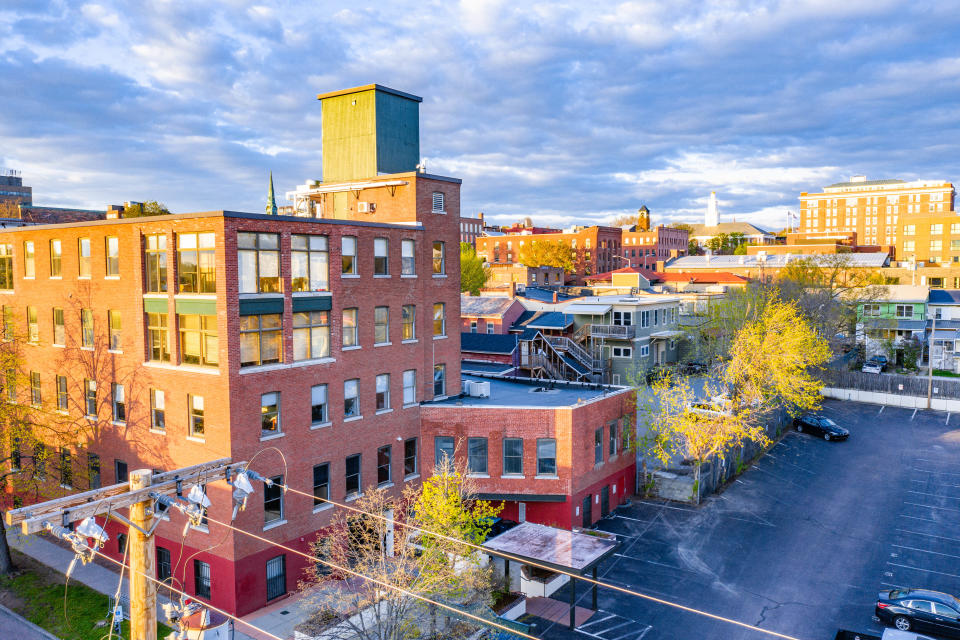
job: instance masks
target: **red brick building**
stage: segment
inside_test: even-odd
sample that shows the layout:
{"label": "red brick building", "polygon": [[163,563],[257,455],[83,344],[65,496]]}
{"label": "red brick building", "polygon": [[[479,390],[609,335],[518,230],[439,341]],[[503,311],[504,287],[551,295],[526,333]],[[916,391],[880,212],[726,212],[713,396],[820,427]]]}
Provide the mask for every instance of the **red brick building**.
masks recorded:
{"label": "red brick building", "polygon": [[686,230],[659,225],[655,229],[647,231],[623,231],[622,238],[623,253],[624,261],[618,266],[625,266],[655,269],[658,261],[663,261],[672,257],[680,257],[688,254],[688,234]]}
{"label": "red brick building", "polygon": [[467,463],[468,471],[480,481],[481,498],[505,501],[504,518],[519,521],[529,521],[566,528],[590,525],[623,502],[627,494],[635,491],[636,456],[624,448],[625,435],[635,424],[631,389],[610,386],[599,389],[574,383],[557,383],[550,390],[542,380],[525,382],[464,376],[463,383],[489,383],[489,397],[468,396],[426,403],[421,407],[421,467],[427,475],[441,455],[454,455]]}
{"label": "red brick building", "polygon": [[[299,217],[221,211],[0,229],[0,260],[9,279],[0,278],[0,298],[5,318],[22,333],[31,389],[19,389],[23,403],[37,400],[83,428],[87,443],[55,452],[66,470],[51,480],[79,490],[123,481],[130,470],[145,468],[168,470],[222,457],[254,461],[250,468],[320,497],[349,501],[366,487],[378,485],[399,493],[406,482],[418,482],[420,403],[460,391],[459,180],[415,172],[409,171],[315,183],[297,192]],[[159,577],[176,576],[186,591],[241,616],[295,589],[305,560],[212,523],[181,536],[182,519],[157,529]],[[307,497],[258,488],[236,526],[302,551],[331,520],[332,508]],[[210,486],[210,520],[230,521],[231,495],[220,483]],[[366,87],[333,96],[362,103],[371,96],[409,102],[416,98],[377,87]],[[120,559],[119,527],[111,526],[106,552]]]}
{"label": "red brick building", "polygon": [[463,333],[507,334],[512,326],[525,310],[523,304],[515,298],[503,296],[472,296],[463,294],[461,298],[461,329]]}

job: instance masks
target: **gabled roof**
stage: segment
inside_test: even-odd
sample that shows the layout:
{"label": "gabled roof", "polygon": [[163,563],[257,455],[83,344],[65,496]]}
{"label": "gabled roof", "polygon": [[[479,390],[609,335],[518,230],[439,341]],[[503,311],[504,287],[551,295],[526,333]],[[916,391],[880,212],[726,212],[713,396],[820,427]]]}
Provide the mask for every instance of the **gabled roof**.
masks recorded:
{"label": "gabled roof", "polygon": [[556,329],[563,330],[573,324],[573,316],[560,312],[551,311],[541,313],[525,323],[525,327],[535,329]]}
{"label": "gabled roof", "polygon": [[518,342],[518,336],[514,334],[492,334],[470,333],[461,333],[461,352],[482,353],[508,355],[513,353],[517,346]]}
{"label": "gabled roof", "polygon": [[746,222],[722,222],[715,226],[708,226],[704,224],[695,224],[691,225],[692,229],[690,233],[690,237],[715,236],[721,234],[741,233],[747,236],[755,235],[772,236],[775,234]]}
{"label": "gabled roof", "polygon": [[470,296],[461,294],[461,316],[465,317],[484,316],[493,316],[502,317],[516,301],[512,298],[499,296]]}
{"label": "gabled roof", "polygon": [[931,289],[929,292],[929,304],[950,305],[960,305],[960,290]]}
{"label": "gabled roof", "polygon": [[510,329],[512,331],[518,330],[522,330],[524,325],[538,313],[538,311],[534,310],[525,309],[520,315],[514,322]]}

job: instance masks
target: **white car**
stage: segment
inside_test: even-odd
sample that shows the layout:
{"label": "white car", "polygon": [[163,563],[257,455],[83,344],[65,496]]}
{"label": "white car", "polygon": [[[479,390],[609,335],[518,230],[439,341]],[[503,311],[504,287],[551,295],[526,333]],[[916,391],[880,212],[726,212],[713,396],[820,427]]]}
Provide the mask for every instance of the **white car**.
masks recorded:
{"label": "white car", "polygon": [[870,373],[879,374],[882,372],[882,368],[880,364],[874,361],[868,361],[862,367],[861,371],[865,373]]}

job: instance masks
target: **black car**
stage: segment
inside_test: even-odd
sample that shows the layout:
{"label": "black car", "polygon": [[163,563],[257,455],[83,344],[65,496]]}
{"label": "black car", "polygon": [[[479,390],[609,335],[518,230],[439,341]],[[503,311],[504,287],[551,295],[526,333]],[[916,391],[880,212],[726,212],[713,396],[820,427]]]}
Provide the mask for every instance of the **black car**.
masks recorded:
{"label": "black car", "polygon": [[875,615],[883,624],[893,626],[903,631],[917,630],[930,632],[934,634],[960,638],[960,600],[953,596],[945,593],[919,589],[893,589],[879,592]]}
{"label": "black car", "polygon": [[826,440],[843,440],[848,438],[849,434],[848,430],[838,425],[831,419],[817,414],[808,413],[794,419],[794,427],[799,432],[808,432],[822,437]]}

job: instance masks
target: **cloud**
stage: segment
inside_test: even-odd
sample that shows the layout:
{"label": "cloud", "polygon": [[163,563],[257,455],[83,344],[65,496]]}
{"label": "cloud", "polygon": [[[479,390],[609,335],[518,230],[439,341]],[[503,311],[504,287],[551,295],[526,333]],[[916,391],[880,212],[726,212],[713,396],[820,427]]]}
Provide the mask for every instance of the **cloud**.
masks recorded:
{"label": "cloud", "polygon": [[202,3],[114,0],[29,2],[9,0],[0,7],[0,128],[3,162],[23,169],[39,203],[97,207],[129,199],[159,198],[177,211],[220,209],[261,211],[270,169],[281,192],[321,173],[319,92],[377,82],[421,95],[421,151],[431,170],[463,177],[463,212],[508,222],[527,215],[552,226],[603,221],[647,203],[657,221],[700,219],[708,191],[717,190],[725,214],[769,226],[782,226],[785,209],[796,208],[799,194],[857,173],[886,177],[953,179],[960,162],[955,157],[960,68],[952,43],[960,18],[946,3],[925,5],[885,0],[762,2],[743,0],[593,3],[486,0],[395,2],[390,11],[344,2],[222,0]]}

